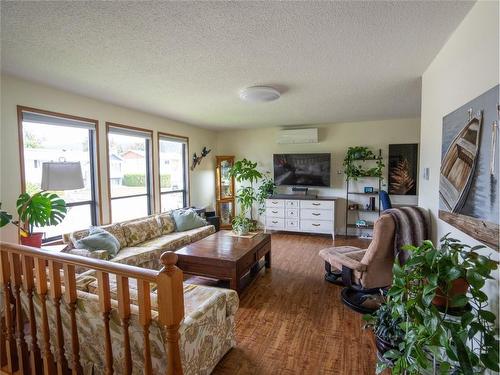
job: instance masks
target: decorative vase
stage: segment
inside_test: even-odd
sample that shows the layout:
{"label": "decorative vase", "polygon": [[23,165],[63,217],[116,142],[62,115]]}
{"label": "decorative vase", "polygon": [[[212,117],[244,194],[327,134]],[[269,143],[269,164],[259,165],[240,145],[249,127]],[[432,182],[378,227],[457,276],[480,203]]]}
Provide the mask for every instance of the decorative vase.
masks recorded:
{"label": "decorative vase", "polygon": [[465,278],[459,278],[451,282],[451,287],[448,293],[443,292],[439,286],[436,290],[436,294],[432,302],[436,306],[441,306],[443,307],[451,304],[451,300],[457,295],[466,294],[469,288],[469,285]]}
{"label": "decorative vase", "polygon": [[43,235],[45,233],[41,232],[34,232],[36,233],[32,233],[26,237],[21,236],[20,239],[22,245],[31,247],[40,248],[41,248]]}

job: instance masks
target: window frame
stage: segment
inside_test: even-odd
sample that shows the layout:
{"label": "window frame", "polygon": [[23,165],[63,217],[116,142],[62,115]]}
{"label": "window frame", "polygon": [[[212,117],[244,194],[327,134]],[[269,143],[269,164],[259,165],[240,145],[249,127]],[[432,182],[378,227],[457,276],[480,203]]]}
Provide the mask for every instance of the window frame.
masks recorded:
{"label": "window frame", "polygon": [[[183,201],[184,207],[190,207],[190,168],[188,163],[190,154],[189,147],[189,137],[168,133],[158,131],[157,134],[158,165],[158,180],[159,202],[159,212],[162,213],[161,200],[162,195],[166,195],[176,193],[183,193]],[[184,189],[172,191],[162,192],[161,189],[161,162],[160,153],[161,155],[160,141],[163,139],[174,141],[177,140],[185,144],[184,161],[185,168],[184,175]]]}
{"label": "window frame", "polygon": [[[107,187],[109,211],[109,219],[110,223],[113,223],[112,207],[112,201],[117,200],[144,196],[148,197],[148,216],[156,212],[155,193],[155,170],[153,161],[154,147],[153,130],[148,129],[135,126],[130,126],[112,122],[106,122],[106,148],[107,170]],[[142,194],[138,194],[116,197],[111,197],[111,180],[110,175],[111,167],[109,141],[109,136],[111,128],[122,129],[132,132],[130,133],[136,132],[139,136],[145,133],[150,136],[149,148],[147,142],[146,144],[145,156],[147,151],[148,156],[146,159],[147,176],[146,177],[146,193]]]}
{"label": "window frame", "polygon": [[[26,192],[25,160],[24,149],[24,137],[23,114],[25,112],[31,113],[64,119],[73,120],[94,124],[94,130],[89,129],[89,156],[91,172],[91,199],[86,201],[78,202],[72,202],[66,203],[67,207],[83,206],[90,205],[91,221],[92,225],[98,225],[102,223],[103,219],[101,188],[101,182],[99,146],[99,122],[98,120],[56,112],[25,106],[17,105],[18,127],[18,141],[20,169],[21,189],[22,194]],[[62,239],[62,234],[60,235],[42,239],[44,243],[58,241]]]}

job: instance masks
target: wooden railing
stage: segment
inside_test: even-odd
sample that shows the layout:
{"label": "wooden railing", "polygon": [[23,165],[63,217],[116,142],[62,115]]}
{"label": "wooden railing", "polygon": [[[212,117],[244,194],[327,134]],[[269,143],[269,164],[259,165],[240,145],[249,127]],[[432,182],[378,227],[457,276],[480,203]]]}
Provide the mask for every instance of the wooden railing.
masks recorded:
{"label": "wooden railing", "polygon": [[[172,252],[163,253],[161,257],[163,268],[160,272],[151,270],[63,253],[56,253],[9,243],[0,242],[0,283],[2,298],[2,311],[0,331],[0,372],[8,374],[81,374],[79,332],[76,315],[77,290],[75,268],[82,267],[96,270],[98,285],[98,295],[101,317],[104,327],[104,370],[106,374],[113,374],[113,349],[109,324],[111,308],[110,275],[116,276],[117,288],[118,314],[121,323],[123,344],[118,350],[123,350],[123,373],[132,374],[132,362],[129,333],[129,321],[131,313],[129,279],[137,279],[137,290],[138,320],[143,332],[143,342],[144,374],[152,374],[149,331],[152,318],[151,309],[151,283],[157,283],[158,321],[165,331],[167,360],[166,375],[182,374],[179,344],[179,326],[184,316],[183,279],[182,271],[176,267],[177,255]],[[62,298],[68,307],[71,322],[70,327],[71,344],[65,346],[61,308]],[[55,307],[55,342],[51,342],[47,304],[49,299]],[[41,316],[35,316],[34,293],[40,298]],[[21,291],[28,297],[27,311],[23,311],[21,300]],[[65,347],[71,347],[71,363],[66,362]],[[41,335],[42,349],[38,345],[37,335]],[[29,332],[30,340],[26,340],[25,332]],[[51,345],[56,349],[52,354]]]}

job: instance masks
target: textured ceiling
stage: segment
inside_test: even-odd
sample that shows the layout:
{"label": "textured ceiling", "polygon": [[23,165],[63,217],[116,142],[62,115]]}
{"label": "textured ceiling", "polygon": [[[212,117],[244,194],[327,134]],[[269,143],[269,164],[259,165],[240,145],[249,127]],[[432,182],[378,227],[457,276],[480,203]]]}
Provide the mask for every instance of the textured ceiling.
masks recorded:
{"label": "textured ceiling", "polygon": [[[230,128],[312,124],[420,116],[420,77],[438,51],[472,6],[473,2],[450,1],[364,2],[46,2],[1,2],[1,18],[2,68],[4,72],[103,100],[201,126],[213,128]],[[277,102],[252,104],[240,102],[238,92],[242,87],[270,83],[284,92]]]}

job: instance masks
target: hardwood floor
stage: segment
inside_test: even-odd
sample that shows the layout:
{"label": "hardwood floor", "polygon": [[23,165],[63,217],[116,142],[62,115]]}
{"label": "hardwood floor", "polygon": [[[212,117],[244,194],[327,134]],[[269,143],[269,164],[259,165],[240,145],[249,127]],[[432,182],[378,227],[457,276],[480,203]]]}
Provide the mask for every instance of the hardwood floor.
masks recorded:
{"label": "hardwood floor", "polygon": [[375,373],[375,349],[371,332],[363,331],[362,316],[343,305],[340,299],[340,287],[324,281],[324,264],[317,251],[325,247],[347,245],[366,247],[369,241],[356,239],[337,239],[333,246],[331,238],[327,237],[296,234],[274,233],[272,237],[272,268],[268,271],[263,269],[255,280],[242,294],[236,321],[237,346],[230,351],[217,366],[213,373],[218,375],[225,374],[264,374],[354,374],[358,375]]}

